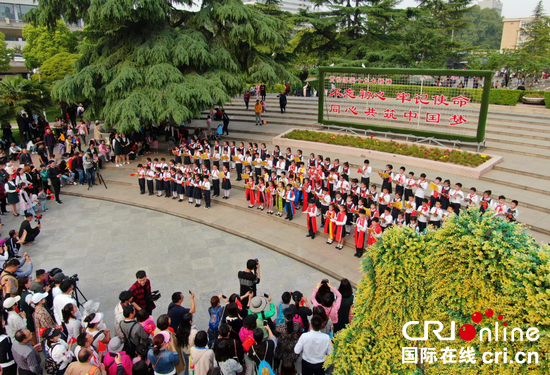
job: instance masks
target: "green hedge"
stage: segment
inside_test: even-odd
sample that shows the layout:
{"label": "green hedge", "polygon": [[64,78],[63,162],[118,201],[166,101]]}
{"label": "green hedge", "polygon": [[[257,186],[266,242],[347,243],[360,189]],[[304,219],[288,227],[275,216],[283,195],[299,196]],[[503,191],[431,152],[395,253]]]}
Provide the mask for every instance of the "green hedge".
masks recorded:
{"label": "green hedge", "polygon": [[545,104],[547,108],[550,108],[550,92],[546,91],[544,93],[545,100]]}
{"label": "green hedge", "polygon": [[520,101],[520,96],[522,95],[522,91],[520,90],[496,89],[492,89],[490,93],[490,97],[489,102],[490,104],[494,104],[514,106]]}

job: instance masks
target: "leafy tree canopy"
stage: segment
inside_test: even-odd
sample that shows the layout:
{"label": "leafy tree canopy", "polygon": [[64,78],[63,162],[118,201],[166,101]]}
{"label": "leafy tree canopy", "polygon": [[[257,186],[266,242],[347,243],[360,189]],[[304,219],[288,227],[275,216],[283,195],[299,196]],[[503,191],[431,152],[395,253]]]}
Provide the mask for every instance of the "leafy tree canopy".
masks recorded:
{"label": "leafy tree canopy", "polygon": [[13,51],[7,48],[7,45],[5,41],[5,36],[4,34],[0,32],[0,72],[5,72],[11,69],[10,62],[12,57],[12,53]]}
{"label": "leafy tree canopy", "polygon": [[34,113],[40,113],[51,105],[51,101],[49,91],[44,83],[36,79],[29,80],[19,76],[9,76],[0,81],[0,121],[7,119],[11,114],[15,116],[21,131],[22,121],[21,113],[24,111],[30,116]]}
{"label": "leafy tree canopy", "polygon": [[482,9],[476,4],[463,16],[468,25],[464,28],[459,30],[455,33],[456,40],[465,48],[488,49],[499,50],[502,37],[503,24],[502,17],[496,10],[488,8]]}
{"label": "leafy tree canopy", "polygon": [[277,59],[277,53],[284,51],[287,42],[284,37],[285,23],[253,6],[244,6],[240,0],[205,0],[197,12],[176,9],[174,5],[186,3],[182,1],[150,0],[137,3],[117,0],[43,0],[30,16],[35,22],[52,27],[60,16],[70,23],[82,18],[87,26],[83,33],[85,38],[80,48],[82,56],[75,64],[75,73],[58,82],[51,90],[55,99],[69,102],[82,101],[88,104],[86,116],[105,119],[107,126],[115,126],[120,130],[134,129],[145,123],[156,123],[162,121],[173,121],[177,123],[198,115],[202,109],[227,102],[233,95],[242,91],[244,82],[265,82],[273,84],[284,81],[297,81]]}
{"label": "leafy tree canopy", "polygon": [[72,54],[75,50],[77,45],[77,39],[74,33],[70,31],[63,21],[57,20],[55,24],[55,29],[49,29],[44,26],[35,26],[31,24],[25,25],[23,32],[23,37],[27,39],[27,44],[23,48],[23,56],[26,61],[26,65],[28,69],[39,68],[46,60],[59,53],[67,52]]}
{"label": "leafy tree canopy", "polygon": [[[328,362],[334,366],[333,372],[339,374],[487,374],[549,373],[550,368],[546,360],[550,347],[550,311],[548,307],[550,280],[550,248],[535,241],[521,224],[511,223],[489,214],[481,215],[478,210],[471,209],[448,220],[444,228],[421,235],[408,228],[392,228],[385,232],[380,241],[370,248],[362,263],[363,277],[356,292],[353,321],[335,337],[334,352]],[[402,347],[435,348],[441,356],[440,348],[448,347],[458,349],[469,346],[475,348],[476,365],[464,363],[446,364],[439,360],[431,363],[402,364]],[[456,341],[438,341],[432,334],[427,341],[407,341],[402,334],[403,325],[410,321],[442,321],[446,328],[441,334],[448,337],[451,320],[456,322]],[[503,342],[501,334],[498,341],[479,340],[479,330],[484,327],[494,328],[497,315],[503,315],[509,333],[512,328],[521,328],[524,332],[531,326],[540,330],[539,341],[519,340]],[[510,356],[520,351],[539,353],[539,364],[484,364],[481,359],[481,353],[501,351],[505,346]],[[459,328],[466,323],[476,326],[478,334],[473,341],[463,341],[459,336]],[[496,314],[478,324],[472,323],[472,313],[479,312],[484,313],[491,308]],[[408,333],[414,337],[423,336],[423,326],[409,327]]]}
{"label": "leafy tree canopy", "polygon": [[454,54],[458,46],[452,39],[453,33],[466,25],[464,19],[470,0],[422,0],[417,8],[397,9],[398,0],[318,0],[316,4],[330,10],[319,12],[302,11],[297,20],[305,26],[298,31],[291,44],[295,47],[294,52],[308,61],[315,57],[314,66],[334,63],[340,66],[354,66],[411,67],[430,67],[437,68],[444,67],[446,59]]}
{"label": "leafy tree canopy", "polygon": [[72,54],[68,52],[61,52],[51,57],[44,61],[40,68],[41,79],[48,81],[53,82],[63,79],[65,76],[73,74],[75,70],[74,66],[76,62],[80,56],[79,54]]}

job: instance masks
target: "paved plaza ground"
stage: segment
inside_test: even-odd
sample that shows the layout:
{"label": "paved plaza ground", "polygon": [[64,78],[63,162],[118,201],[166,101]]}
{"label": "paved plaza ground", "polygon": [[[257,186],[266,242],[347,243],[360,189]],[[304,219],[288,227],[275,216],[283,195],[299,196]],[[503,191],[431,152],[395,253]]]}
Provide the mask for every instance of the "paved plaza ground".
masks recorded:
{"label": "paved plaza ground", "polygon": [[[151,281],[153,289],[161,291],[162,295],[154,312],[155,319],[166,311],[172,292],[183,291],[185,296],[184,306],[189,307],[188,289],[196,294],[197,310],[194,323],[201,329],[207,329],[209,300],[212,295],[224,294],[228,296],[240,290],[236,272],[244,269],[246,260],[257,257],[262,265],[262,279],[257,292],[271,294],[276,304],[284,291],[301,290],[308,298],[317,283],[328,276],[304,264],[245,239],[207,226],[167,214],[121,204],[85,198],[64,196],[62,206],[49,203],[50,210],[46,212],[42,221],[42,230],[35,245],[23,247],[31,256],[36,267],[48,270],[54,267],[62,268],[67,277],[77,273],[80,279],[78,284],[86,297],[101,302],[100,310],[106,314],[107,326],[113,327],[113,310],[118,300],[118,294],[129,287],[135,280],[135,272],[139,269],[145,269]],[[3,225],[2,236],[6,237],[10,229],[18,229],[22,219],[9,215],[2,217]]]}

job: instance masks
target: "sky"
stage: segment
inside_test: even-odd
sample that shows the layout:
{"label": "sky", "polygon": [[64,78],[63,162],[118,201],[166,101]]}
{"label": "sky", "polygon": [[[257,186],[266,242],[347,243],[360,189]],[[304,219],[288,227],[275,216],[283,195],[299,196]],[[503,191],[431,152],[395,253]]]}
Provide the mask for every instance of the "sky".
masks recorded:
{"label": "sky", "polygon": [[[535,7],[539,0],[500,0],[503,5],[502,14],[505,18],[511,18],[530,17]],[[418,3],[414,0],[403,0],[399,7],[407,7],[416,6]],[[543,0],[543,5],[546,11],[546,15],[550,15],[550,0]],[[477,0],[473,0],[472,5],[477,4]]]}
{"label": "sky", "polygon": [[[503,5],[502,13],[503,17],[508,18],[513,18],[530,17],[535,7],[539,0],[500,0]],[[418,2],[414,0],[403,0],[399,6],[399,7],[404,8],[417,6]],[[550,15],[550,0],[543,0],[543,5],[546,11],[546,15]],[[477,4],[478,0],[473,0],[471,4]],[[197,10],[199,6],[195,5],[192,9]],[[200,3],[202,0],[195,0],[195,3]]]}

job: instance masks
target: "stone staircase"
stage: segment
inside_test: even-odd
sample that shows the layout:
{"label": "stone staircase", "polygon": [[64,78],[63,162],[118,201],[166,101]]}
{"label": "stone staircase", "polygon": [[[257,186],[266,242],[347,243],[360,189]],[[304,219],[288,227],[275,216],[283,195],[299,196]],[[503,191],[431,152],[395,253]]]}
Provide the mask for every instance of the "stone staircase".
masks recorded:
{"label": "stone staircase", "polygon": [[[465,190],[474,185],[479,192],[486,190],[492,190],[494,198],[504,194],[509,200],[516,199],[520,202],[520,220],[529,226],[537,239],[550,243],[550,211],[548,207],[550,199],[550,169],[547,165],[550,154],[550,112],[538,107],[532,114],[525,113],[525,106],[519,108],[498,106],[490,106],[486,131],[487,143],[483,152],[503,156],[503,161],[479,180],[473,180],[461,177],[405,166],[416,173],[425,172],[430,180],[438,176],[450,179],[452,183],[459,181],[463,183]],[[230,136],[223,139],[246,142],[267,143],[268,149],[273,150],[272,137],[293,128],[322,130],[317,121],[317,98],[289,97],[285,114],[280,113],[276,95],[268,95],[266,99],[267,111],[262,117],[268,121],[266,125],[256,127],[252,106],[247,111],[241,98],[235,98],[231,103],[227,103],[224,107],[231,119],[229,128]],[[336,154],[327,156],[350,162],[353,171],[362,164],[362,159]],[[198,119],[191,122],[190,127],[205,127],[206,111]],[[382,169],[387,162],[370,160],[375,169]],[[320,150],[303,150],[303,154],[307,155],[311,152],[318,154]]]}

